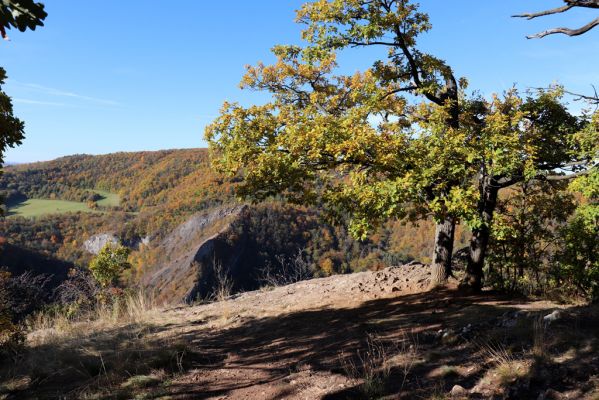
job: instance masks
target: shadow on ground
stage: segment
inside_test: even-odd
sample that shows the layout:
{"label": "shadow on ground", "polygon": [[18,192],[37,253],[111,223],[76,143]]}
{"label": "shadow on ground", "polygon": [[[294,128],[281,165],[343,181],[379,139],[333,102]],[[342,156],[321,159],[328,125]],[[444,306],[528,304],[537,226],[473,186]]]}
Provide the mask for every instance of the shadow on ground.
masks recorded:
{"label": "shadow on ground", "polygon": [[[448,290],[368,301],[355,308],[305,310],[270,318],[246,319],[233,328],[214,331],[199,327],[173,339],[156,339],[164,331],[185,327],[185,325],[124,327],[117,332],[104,332],[105,341],[100,337],[89,338],[96,352],[85,355],[86,343],[79,343],[79,350],[66,341],[61,349],[47,349],[50,353],[63,352],[62,374],[36,379],[28,394],[63,395],[73,393],[81,394],[81,387],[101,379],[114,386],[118,376],[148,373],[154,368],[162,368],[176,377],[159,391],[149,391],[146,398],[158,398],[166,393],[173,398],[237,398],[235,394],[253,387],[275,387],[272,391],[254,393],[255,398],[293,398],[288,377],[307,369],[313,373],[324,372],[345,375],[351,374],[348,365],[356,366],[353,378],[365,376],[369,367],[363,361],[371,354],[373,337],[389,359],[399,355],[413,357],[409,371],[401,366],[390,367],[387,375],[376,383],[375,393],[365,392],[362,379],[353,379],[351,384],[326,395],[324,399],[362,399],[369,395],[392,398],[442,398],[457,384],[469,390],[486,378],[494,367],[488,348],[499,348],[531,368],[502,385],[502,398],[534,398],[550,389],[560,392],[577,390],[581,398],[596,388],[594,381],[599,373],[598,345],[599,319],[597,309],[581,308],[568,311],[568,316],[542,328],[542,338],[538,326],[538,316],[548,314],[547,308],[536,306],[522,317],[516,312],[530,304],[522,299],[512,299],[491,293],[467,296]],[[541,339],[544,351],[534,357],[533,349]],[[79,381],[72,380],[73,370],[78,371]],[[489,398],[489,394],[478,394],[470,398]],[[98,363],[98,353],[104,353],[103,362]],[[105,398],[118,398],[117,393],[107,394]]]}

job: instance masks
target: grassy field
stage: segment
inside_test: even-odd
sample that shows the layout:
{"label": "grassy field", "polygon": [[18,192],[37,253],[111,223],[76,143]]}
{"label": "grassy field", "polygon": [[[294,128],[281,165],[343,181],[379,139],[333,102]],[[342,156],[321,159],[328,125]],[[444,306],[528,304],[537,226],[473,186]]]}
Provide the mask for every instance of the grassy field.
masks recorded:
{"label": "grassy field", "polygon": [[102,196],[104,198],[98,201],[97,202],[98,206],[109,207],[115,206],[113,207],[119,206],[120,202],[120,198],[118,194],[113,193],[106,191],[97,189],[93,189],[94,192]]}
{"label": "grassy field", "polygon": [[69,201],[59,200],[33,199],[28,199],[28,200],[10,207],[8,211],[8,216],[38,217],[44,215],[71,212],[96,212],[88,207],[85,203]]}
{"label": "grassy field", "polygon": [[[57,214],[71,212],[101,212],[99,211],[90,209],[85,203],[72,201],[41,199],[27,199],[29,200],[10,206],[8,212],[8,216],[37,217],[49,214]],[[101,195],[103,199],[97,201],[98,206],[110,207],[115,206],[119,206],[120,202],[120,198],[118,194],[113,193],[106,191],[93,189],[93,191]]]}

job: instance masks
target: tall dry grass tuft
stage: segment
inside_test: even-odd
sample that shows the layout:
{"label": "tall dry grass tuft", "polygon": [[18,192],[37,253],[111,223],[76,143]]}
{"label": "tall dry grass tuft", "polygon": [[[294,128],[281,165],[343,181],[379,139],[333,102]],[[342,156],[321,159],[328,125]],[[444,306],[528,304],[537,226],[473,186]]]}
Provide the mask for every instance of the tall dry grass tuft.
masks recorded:
{"label": "tall dry grass tuft", "polygon": [[74,385],[68,391],[74,391],[72,398],[135,398],[135,385],[120,386],[128,379],[144,380],[138,376],[152,376],[152,382],[161,380],[165,375],[171,377],[184,371],[188,366],[189,347],[186,341],[180,338],[160,335],[158,328],[165,325],[165,318],[162,307],[158,306],[153,295],[143,291],[121,294],[110,302],[99,303],[96,307],[76,316],[71,315],[67,311],[53,310],[36,314],[28,323],[29,334],[25,349],[14,363],[0,363],[0,375],[9,379],[28,378],[28,390],[36,390],[48,384],[53,391],[66,390],[53,382],[70,382]]}
{"label": "tall dry grass tuft", "polygon": [[367,398],[378,398],[384,395],[393,370],[401,372],[402,380],[400,391],[402,391],[408,377],[418,360],[418,342],[414,336],[409,337],[405,336],[403,340],[398,342],[386,343],[374,335],[368,335],[366,351],[358,351],[354,357],[348,357],[342,352],[338,357],[346,376],[359,385],[363,395]]}
{"label": "tall dry grass tuft", "polygon": [[529,364],[513,355],[511,351],[506,348],[503,344],[499,343],[488,342],[480,345],[482,351],[495,367],[489,371],[498,378],[499,385],[503,386],[507,386],[519,379],[527,375],[529,371]]}
{"label": "tall dry grass tuft", "polygon": [[220,262],[213,261],[214,269],[214,274],[215,284],[213,293],[211,297],[217,302],[221,302],[227,300],[232,294],[234,285],[233,280],[230,274]]}
{"label": "tall dry grass tuft", "polygon": [[36,313],[27,320],[28,336],[29,342],[36,345],[45,344],[57,339],[61,340],[69,336],[83,335],[90,332],[97,332],[103,330],[125,325],[146,323],[158,314],[161,308],[157,304],[153,293],[141,290],[134,292],[126,293],[109,301],[100,302],[93,308],[79,315],[74,315],[62,309],[53,309]]}

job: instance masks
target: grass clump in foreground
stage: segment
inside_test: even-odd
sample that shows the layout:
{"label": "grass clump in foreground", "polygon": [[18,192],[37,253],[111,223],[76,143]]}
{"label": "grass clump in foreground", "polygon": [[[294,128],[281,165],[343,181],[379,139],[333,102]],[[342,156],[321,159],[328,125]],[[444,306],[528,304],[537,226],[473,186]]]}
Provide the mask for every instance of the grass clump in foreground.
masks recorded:
{"label": "grass clump in foreground", "polygon": [[[10,394],[26,397],[33,394],[43,397],[44,393],[61,393],[68,398],[131,398],[141,396],[148,390],[155,390],[164,382],[183,372],[187,368],[189,351],[185,342],[160,334],[160,326],[166,325],[160,309],[151,297],[141,292],[122,296],[111,303],[101,305],[83,315],[72,317],[63,312],[53,312],[39,313],[29,320],[29,329],[27,341],[22,351],[10,359],[3,360],[0,364],[0,397]],[[18,386],[13,382],[27,382]]]}

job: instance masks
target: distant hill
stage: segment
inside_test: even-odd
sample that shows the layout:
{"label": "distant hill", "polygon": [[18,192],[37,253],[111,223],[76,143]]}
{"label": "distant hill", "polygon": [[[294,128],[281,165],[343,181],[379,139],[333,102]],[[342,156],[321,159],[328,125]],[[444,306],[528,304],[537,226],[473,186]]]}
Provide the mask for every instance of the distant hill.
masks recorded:
{"label": "distant hill", "polygon": [[[318,210],[287,205],[275,200],[255,205],[247,205],[244,212],[231,214],[225,212],[241,205],[235,198],[235,181],[218,176],[210,167],[208,151],[204,149],[185,149],[98,155],[74,155],[50,161],[8,166],[0,179],[0,195],[7,199],[9,217],[0,220],[0,236],[10,244],[62,261],[85,267],[92,256],[83,247],[84,242],[94,235],[105,233],[113,234],[133,249],[132,260],[135,267],[125,279],[132,283],[139,282],[162,289],[166,299],[173,301],[209,295],[213,281],[212,269],[217,262],[234,271],[236,288],[245,290],[256,286],[264,269],[284,269],[299,252],[315,276],[376,269],[413,260],[428,262],[433,225],[426,221],[415,227],[400,221],[389,221],[366,240],[359,242],[351,238],[343,227],[333,226],[323,221]],[[466,232],[458,230],[458,245],[466,240]],[[215,219],[209,215],[223,216]]]}

